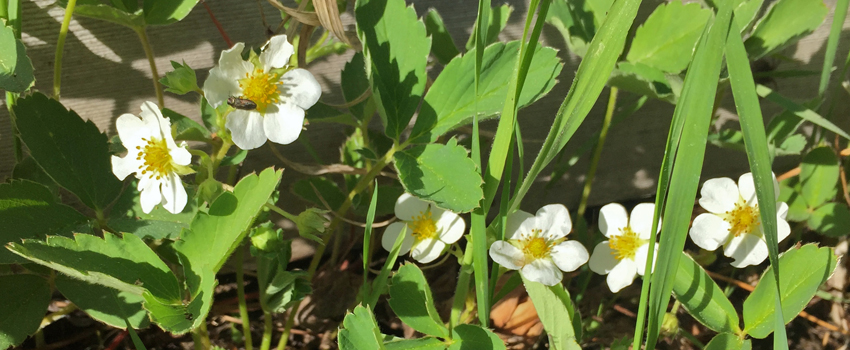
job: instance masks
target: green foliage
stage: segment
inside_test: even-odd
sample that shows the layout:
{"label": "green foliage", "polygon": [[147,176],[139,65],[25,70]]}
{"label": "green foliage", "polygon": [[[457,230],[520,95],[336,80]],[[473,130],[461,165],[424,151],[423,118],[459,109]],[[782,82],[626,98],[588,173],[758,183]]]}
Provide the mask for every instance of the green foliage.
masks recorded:
{"label": "green foliage", "polygon": [[[145,23],[143,13],[139,11],[129,12],[123,10],[106,4],[78,4],[74,7],[74,15],[98,19],[131,28],[139,28],[144,27]],[[61,1],[63,8],[68,1]]]}
{"label": "green foliage", "polygon": [[631,63],[641,63],[669,73],[678,73],[685,69],[690,62],[692,53],[696,44],[702,33],[706,23],[711,15],[711,11],[700,7],[700,3],[690,3],[686,5],[680,2],[671,2],[660,5],[637,30],[626,58]]}
{"label": "green foliage", "polygon": [[324,235],[326,229],[325,225],[328,223],[328,219],[324,216],[328,211],[315,208],[308,208],[297,216],[295,223],[299,233],[299,235],[305,238],[313,240],[319,243],[323,243],[321,236]]}
{"label": "green foliage", "polygon": [[788,134],[797,128],[796,123],[797,121],[793,116],[812,123],[832,132],[837,134],[847,140],[850,140],[850,135],[834,124],[827,119],[808,108],[798,104],[767,87],[760,84],[756,86],[756,91],[759,96],[776,104],[786,109],[790,114],[782,114],[783,119],[782,124],[788,125],[785,127],[777,127],[776,131],[779,135],[771,135],[771,140],[785,139],[777,136]]}
{"label": "green foliage", "polygon": [[706,350],[747,350],[751,349],[751,340],[744,340],[740,338],[734,334],[730,333],[720,333],[713,338],[704,348]]}
{"label": "green foliage", "polygon": [[826,203],[813,211],[807,223],[811,229],[819,233],[827,236],[840,237],[847,236],[850,231],[850,210],[846,204],[842,203]]}
{"label": "green foliage", "polygon": [[22,42],[14,36],[13,27],[8,25],[5,20],[0,20],[0,90],[5,90],[11,92],[24,92],[34,85],[35,79],[33,73],[33,65],[26,53],[26,48]]}
{"label": "green foliage", "polygon": [[[460,57],[455,57],[444,69],[431,86],[426,95],[410,137],[415,142],[430,142],[449,131],[470,123],[474,114],[478,113],[479,121],[496,116],[503,108],[511,79],[512,71],[517,61],[520,42],[513,41],[506,43],[498,43],[491,45],[484,50],[479,84],[481,88],[476,99],[474,75],[475,51],[471,51]],[[547,94],[554,86],[562,66],[555,50],[537,45],[523,91],[517,103],[521,107],[533,103]]]}
{"label": "green foliage", "polygon": [[[74,9],[74,15],[78,15],[97,19],[125,26],[134,29],[140,29],[146,26],[165,25],[179,21],[186,17],[199,0],[142,0],[143,5],[141,10],[138,6],[139,2],[132,0],[110,1],[110,4],[104,4],[97,0],[85,1],[78,0]],[[67,7],[67,0],[59,0],[59,6]]]}
{"label": "green foliage", "polygon": [[[264,311],[271,313],[281,313],[295,303],[301,300],[312,292],[311,284],[306,280],[306,274],[302,272],[296,272],[286,271],[286,266],[290,254],[281,254],[280,256],[272,257],[262,256],[258,258],[257,265],[257,276],[260,289],[260,302]],[[289,242],[287,242],[286,249],[289,250]]]}
{"label": "green foliage", "polygon": [[[369,78],[366,72],[365,60],[362,52],[357,52],[352,57],[350,61],[346,63],[341,73],[341,87],[347,103],[351,103],[361,97],[364,93],[369,92],[370,87]],[[365,100],[353,105],[349,107],[349,111],[359,120],[365,120],[373,115],[376,109],[375,102],[371,97]]]}
{"label": "green foliage", "polygon": [[336,183],[325,177],[319,176],[315,176],[297,181],[292,187],[292,192],[296,195],[304,200],[313,204],[321,208],[325,208],[326,202],[329,210],[337,210],[344,203],[346,196]]}
{"label": "green foliage", "polygon": [[601,27],[605,19],[609,9],[614,1],[609,0],[572,1],[564,0],[553,0],[549,13],[547,15],[546,21],[556,27],[561,33],[570,51],[581,57],[585,57],[591,42],[597,32]]}
{"label": "green foliage", "polygon": [[181,20],[187,16],[199,0],[144,0],[143,10],[145,23],[149,25],[167,25]]}
{"label": "green foliage", "polygon": [[432,39],[431,53],[435,56],[440,63],[447,64],[456,56],[460,54],[451,36],[446,29],[442,18],[435,9],[429,9],[424,18],[427,33]]}
{"label": "green foliage", "polygon": [[623,62],[618,63],[617,68],[612,74],[609,81],[609,85],[628,91],[647,96],[675,103],[681,91],[682,82],[681,78],[676,75],[668,75],[658,69],[639,63]]}
{"label": "green foliage", "polygon": [[815,208],[832,199],[836,196],[839,176],[839,165],[837,157],[830,147],[819,147],[812,150],[804,157],[801,166],[800,178],[802,185],[802,194],[810,208]]}
{"label": "green foliage", "polygon": [[[49,189],[37,183],[26,180],[15,180],[11,182],[0,184],[0,244],[4,245],[10,242],[19,242],[23,239],[42,239],[47,235],[57,235],[70,236],[71,232],[89,219],[72,208],[58,203]],[[4,249],[0,249],[0,264],[18,263],[27,261]]]}
{"label": "green foliage", "polygon": [[389,304],[397,316],[406,324],[416,330],[425,334],[447,338],[449,334],[435,307],[430,287],[420,269],[414,264],[406,264],[401,266],[393,277],[389,290],[390,295]]}
{"label": "green foliage", "polygon": [[[837,264],[837,257],[831,248],[825,247],[819,248],[813,244],[808,244],[799,248],[793,247],[782,255],[779,260],[782,307],[782,313],[786,324],[798,315],[813,297],[819,286],[831,276]],[[743,307],[743,312],[745,327],[744,332],[755,338],[764,338],[774,331],[774,324],[773,320],[775,311],[774,301],[776,290],[771,266],[763,274],[761,280],[752,293],[745,301]]]}
{"label": "green foliage", "polygon": [[764,0],[733,0],[734,15],[733,20],[736,22],[741,34],[748,31],[759,13]]}
{"label": "green foliage", "polygon": [[[497,41],[498,39],[498,35],[506,26],[513,9],[510,5],[505,4],[489,11],[487,11],[488,15],[486,34],[483,38],[482,47],[485,47]],[[471,52],[475,47],[475,35],[471,35],[468,40],[465,46],[466,50]],[[478,22],[477,20],[471,32],[476,33],[478,30]]]}
{"label": "green foliage", "polygon": [[738,315],[732,304],[719,287],[693,259],[683,252],[680,259],[673,289],[673,294],[689,314],[708,328],[720,333],[725,332],[736,333],[740,330]]}
{"label": "green foliage", "polygon": [[523,277],[523,283],[533,303],[544,328],[551,338],[551,346],[558,350],[580,349],[577,340],[581,333],[581,320],[574,308],[567,292],[561,284],[549,287],[537,282],[529,281]]}
{"label": "green foliage", "polygon": [[427,38],[425,24],[418,20],[414,8],[405,6],[404,0],[364,0],[356,2],[355,7],[358,35],[363,45],[363,50],[370,82],[387,135],[396,140],[408,124],[419,104],[427,79],[425,69],[432,39]]}
{"label": "green foliage", "polygon": [[12,275],[0,276],[0,295],[4,297],[4,302],[0,303],[0,340],[0,348],[5,349],[21,344],[29,335],[35,333],[38,329],[45,312],[50,302],[51,292],[48,282],[39,276],[19,274],[21,275]]}
{"label": "green foliage", "polygon": [[192,220],[199,209],[196,201],[192,200],[193,194],[191,190],[187,189],[189,199],[186,206],[180,214],[172,214],[161,206],[154,207],[150,213],[144,213],[141,208],[139,192],[135,189],[137,181],[132,181],[112,206],[107,224],[111,229],[121,232],[128,232],[145,239],[171,239],[179,237],[182,230],[189,228]]}
{"label": "green foliage", "polygon": [[171,122],[171,126],[175,141],[197,141],[208,142],[211,138],[211,134],[205,127],[191,119],[168,108],[165,108],[161,110],[164,117],[169,118]]}
{"label": "green foliage", "polygon": [[347,314],[343,322],[344,329],[339,330],[338,336],[340,349],[345,350],[373,349],[380,350],[385,349],[379,329],[371,310],[359,304],[352,312]]}
{"label": "green foliage", "polygon": [[789,207],[787,219],[791,221],[806,222],[809,228],[817,232],[828,236],[841,237],[850,233],[850,209],[844,202],[831,202],[838,193],[839,164],[834,152],[831,147],[819,147],[812,150],[803,158],[799,180],[790,181],[784,181],[781,187],[779,200],[787,203]]}
{"label": "green foliage", "polygon": [[201,91],[200,87],[198,86],[195,71],[190,67],[184,61],[182,65],[176,61],[171,61],[171,65],[175,69],[166,73],[164,77],[159,80],[160,83],[166,87],[165,91],[174,93],[179,95],[183,95],[187,93]]}
{"label": "green foliage", "polygon": [[388,341],[383,344],[386,350],[444,350],[448,347],[444,342],[437,338],[431,337],[423,337],[425,338],[409,339],[404,339]]}
{"label": "green foliage", "polygon": [[491,349],[496,350],[502,350],[506,349],[505,345],[499,336],[487,329],[477,325],[465,324],[461,324],[452,329],[452,339],[453,343],[447,348],[450,350],[487,350]]}
{"label": "green foliage", "polygon": [[395,163],[399,174],[399,179],[408,192],[424,200],[435,202],[437,206],[456,212],[468,212],[478,206],[480,201],[483,197],[481,186],[482,180],[474,164],[467,154],[466,149],[458,145],[456,139],[450,139],[445,145],[439,144],[418,145],[394,154]]}
{"label": "green foliage", "polygon": [[823,22],[829,10],[822,1],[800,0],[780,0],[772,4],[765,15],[755,24],[752,34],[745,42],[747,53],[754,59],[758,59],[781,49],[795,42],[801,37],[813,31]]}
{"label": "green foliage", "polygon": [[83,203],[93,209],[102,210],[117,197],[122,187],[121,182],[113,175],[110,160],[110,155],[107,145],[107,137],[99,131],[94,123],[85,121],[74,112],[68,110],[59,102],[40,93],[18,99],[14,109],[17,119],[17,124],[22,139],[29,149],[32,157],[47,174],[59,185],[78,196]]}
{"label": "green foliage", "polygon": [[135,294],[95,284],[89,283],[59,274],[55,280],[56,287],[63,295],[93,318],[116,328],[125,328],[128,321],[132,328],[145,328],[150,324],[147,312],[143,308],[144,297]]}

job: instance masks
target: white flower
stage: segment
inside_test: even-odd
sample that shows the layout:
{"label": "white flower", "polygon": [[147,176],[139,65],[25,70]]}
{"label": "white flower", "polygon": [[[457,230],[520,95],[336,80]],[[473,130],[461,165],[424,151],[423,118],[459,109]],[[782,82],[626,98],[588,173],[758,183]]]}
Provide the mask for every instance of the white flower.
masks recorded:
{"label": "white flower", "polygon": [[[644,276],[648,252],[648,245],[652,236],[651,231],[652,222],[655,208],[653,203],[641,203],[634,207],[631,213],[631,219],[623,206],[617,203],[610,203],[601,208],[599,220],[599,229],[609,240],[601,242],[595,247],[589,263],[589,268],[598,274],[607,275],[606,280],[610,290],[615,293],[632,284],[637,274]],[[653,260],[653,269],[657,255],[655,253]],[[661,223],[659,219],[658,228],[660,228]],[[654,250],[657,254],[657,244]]]}
{"label": "white flower", "polygon": [[251,100],[257,107],[252,109],[238,108],[234,109],[228,114],[225,126],[230,131],[233,142],[242,149],[253,149],[263,145],[267,139],[279,144],[289,144],[296,140],[302,130],[305,112],[317,102],[321,94],[321,87],[309,71],[299,68],[291,68],[287,64],[294,50],[285,35],[279,35],[271,38],[258,57],[254,56],[248,61],[242,60],[243,43],[237,43],[231,48],[222,52],[218,65],[211,70],[203,88],[206,99],[214,108],[228,102],[228,97]]}
{"label": "white flower", "polygon": [[568,272],[573,271],[588,261],[588,253],[585,247],[575,241],[565,240],[572,228],[571,219],[568,210],[562,204],[550,204],[539,209],[535,215],[522,211],[516,211],[508,216],[505,231],[506,241],[496,241],[490,246],[489,254],[493,260],[508,269],[517,270],[527,279],[551,286],[558,284],[563,276],[561,271]]}
{"label": "white flower", "polygon": [[187,195],[180,178],[181,171],[184,175],[191,160],[191,155],[187,149],[185,142],[177,146],[171,134],[170,120],[163,117],[155,103],[145,102],[141,107],[140,117],[130,114],[121,115],[116,122],[117,131],[124,147],[130,152],[122,158],[113,156],[112,161],[113,172],[116,177],[122,180],[132,173],[138,178],[138,189],[141,193],[140,202],[143,211],[148,214],[155,205],[162,203],[164,208],[174,214],[181,212],[187,203]]}
{"label": "white flower", "polygon": [[[752,174],[747,172],[739,178],[737,186],[733,180],[725,177],[707,180],[702,186],[699,204],[709,212],[696,217],[689,232],[691,239],[701,248],[712,251],[723,245],[725,256],[735,259],[730,265],[740,268],[761,263],[768,257],[768,249],[764,235]],[[778,202],[776,206],[778,242],[784,240],[790,233],[790,227],[785,219],[788,209],[787,203]],[[774,176],[774,193],[778,198],[779,186]]]}
{"label": "white flower", "polygon": [[426,202],[404,192],[398,199],[394,207],[395,215],[403,221],[390,224],[385,230],[382,239],[382,245],[387,251],[391,250],[396,239],[401,233],[402,229],[406,227],[406,232],[398,255],[402,255],[410,252],[412,258],[422,263],[428,263],[434,261],[442,252],[447,245],[458,241],[465,231],[465,222],[456,213],[436,207],[433,203]]}

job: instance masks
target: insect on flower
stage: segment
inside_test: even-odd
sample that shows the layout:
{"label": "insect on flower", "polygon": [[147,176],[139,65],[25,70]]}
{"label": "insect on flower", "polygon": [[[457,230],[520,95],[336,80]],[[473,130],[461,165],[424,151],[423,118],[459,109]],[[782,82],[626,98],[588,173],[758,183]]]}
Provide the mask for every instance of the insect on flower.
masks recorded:
{"label": "insect on flower", "polygon": [[234,108],[242,110],[254,110],[257,108],[257,104],[249,99],[241,98],[230,96],[227,100],[227,104]]}

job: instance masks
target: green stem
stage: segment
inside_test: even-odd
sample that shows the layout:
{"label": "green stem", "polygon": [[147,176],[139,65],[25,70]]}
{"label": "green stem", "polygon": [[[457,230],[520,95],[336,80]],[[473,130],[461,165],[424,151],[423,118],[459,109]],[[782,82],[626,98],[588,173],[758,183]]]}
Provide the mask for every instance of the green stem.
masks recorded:
{"label": "green stem", "polygon": [[192,331],[192,337],[194,345],[194,349],[198,349],[205,350],[211,348],[211,344],[208,331],[207,332],[206,322],[201,322],[199,326]]}
{"label": "green stem", "polygon": [[6,104],[10,117],[10,122],[12,130],[14,136],[13,138],[15,158],[15,164],[19,163],[23,160],[22,141],[16,123],[16,115],[14,111],[14,106],[16,105],[17,99],[18,94],[10,92],[6,92]]}
{"label": "green stem", "polygon": [[234,263],[236,271],[236,276],[237,292],[239,311],[242,324],[243,335],[245,344],[245,350],[253,350],[250,324],[244,290],[244,277],[243,266],[244,254],[241,245],[235,250]]}
{"label": "green stem", "polygon": [[36,345],[36,349],[43,349],[46,345],[43,329],[39,329],[34,335]]}
{"label": "green stem", "polygon": [[279,214],[287,219],[292,221],[295,222],[298,220],[297,216],[287,212],[284,210],[272,204],[266,202],[265,207]]}
{"label": "green stem", "polygon": [[0,18],[4,19],[8,19],[8,0],[0,0]]}
{"label": "green stem", "polygon": [[264,312],[264,331],[260,350],[269,350],[271,345],[272,335],[273,330],[272,317],[271,313]]}
{"label": "green stem", "polygon": [[154,88],[157,99],[158,105],[160,109],[164,108],[164,103],[162,87],[159,83],[159,76],[155,61],[155,56],[144,27],[137,28],[134,28],[141,42],[150,66]]}
{"label": "green stem", "polygon": [[577,214],[578,217],[582,217],[585,213],[589,196],[592,186],[592,182],[594,178],[608,131],[611,124],[613,115],[616,108],[616,102],[619,88],[611,87],[609,97],[608,104],[602,127],[600,131],[599,137],[593,153],[586,177],[581,199],[578,209]]}
{"label": "green stem", "polygon": [[68,0],[68,1],[65,11],[64,18],[62,23],[57,41],[54,62],[54,71],[53,94],[56,100],[60,100],[61,73],[62,69],[62,60],[64,45],[68,30],[69,25],[75,6],[76,0]]}
{"label": "green stem", "polygon": [[[472,271],[473,255],[472,253],[473,245],[468,241],[464,254],[460,269],[452,306],[450,321],[450,326],[453,327],[460,324],[460,317],[464,307],[469,288],[470,278]],[[493,268],[498,270],[498,265]],[[469,235],[466,237],[469,239]],[[479,300],[478,302],[483,302]]]}

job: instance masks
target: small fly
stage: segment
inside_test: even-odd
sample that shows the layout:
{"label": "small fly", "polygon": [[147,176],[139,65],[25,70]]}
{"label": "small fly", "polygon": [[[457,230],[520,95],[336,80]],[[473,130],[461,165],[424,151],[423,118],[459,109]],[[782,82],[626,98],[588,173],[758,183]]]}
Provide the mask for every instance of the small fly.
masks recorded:
{"label": "small fly", "polygon": [[234,108],[244,110],[253,110],[257,108],[257,104],[249,99],[240,98],[231,96],[227,100],[227,104]]}

